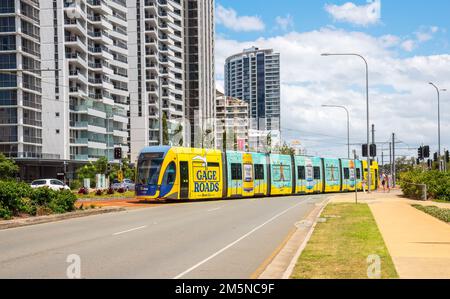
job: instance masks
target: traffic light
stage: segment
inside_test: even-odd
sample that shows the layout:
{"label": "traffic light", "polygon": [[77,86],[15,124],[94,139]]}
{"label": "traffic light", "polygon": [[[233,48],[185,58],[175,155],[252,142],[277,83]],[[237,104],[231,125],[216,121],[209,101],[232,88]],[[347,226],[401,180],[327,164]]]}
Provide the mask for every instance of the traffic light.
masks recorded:
{"label": "traffic light", "polygon": [[419,160],[423,160],[424,158],[424,147],[420,147],[418,150],[418,158]]}
{"label": "traffic light", "polygon": [[[371,144],[370,147],[370,156],[372,157],[376,157],[377,155],[377,148],[376,144]],[[368,157],[368,146],[367,144],[363,144],[362,147],[362,156],[364,157]]]}
{"label": "traffic light", "polygon": [[371,144],[370,147],[370,156],[372,157],[376,157],[377,155],[377,148],[376,144]]}
{"label": "traffic light", "polygon": [[368,146],[367,144],[363,144],[362,147],[362,156],[364,157],[368,157]]}
{"label": "traffic light", "polygon": [[115,148],[114,151],[114,159],[117,160],[121,160],[122,158],[122,148]]}
{"label": "traffic light", "polygon": [[438,162],[438,153],[436,153],[438,152],[434,153],[434,159],[432,159],[436,162]]}
{"label": "traffic light", "polygon": [[430,156],[430,147],[428,146],[424,146],[423,149],[423,158],[428,159]]}

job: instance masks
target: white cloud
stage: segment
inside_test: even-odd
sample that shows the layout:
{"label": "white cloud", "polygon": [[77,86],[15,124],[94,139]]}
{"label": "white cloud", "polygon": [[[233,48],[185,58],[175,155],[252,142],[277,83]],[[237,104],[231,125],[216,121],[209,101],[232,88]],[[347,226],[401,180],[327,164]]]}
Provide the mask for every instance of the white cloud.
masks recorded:
{"label": "white cloud", "polygon": [[416,42],[413,40],[404,40],[406,41],[402,42],[401,46],[404,50],[408,52],[412,52],[415,48],[416,46]]}
{"label": "white cloud", "polygon": [[[394,36],[375,37],[361,32],[350,32],[343,30],[326,28],[302,33],[294,32],[270,38],[262,38],[246,42],[239,42],[231,39],[219,38],[216,43],[216,67],[219,83],[223,80],[223,67],[226,57],[254,45],[263,48],[272,48],[281,53],[282,103],[281,101],[283,136],[288,140],[301,140],[311,154],[320,154],[328,156],[346,156],[346,134],[345,115],[338,110],[321,109],[322,104],[347,105],[351,113],[351,143],[361,143],[365,141],[365,85],[364,66],[361,61],[353,57],[320,57],[321,52],[355,52],[363,54],[369,62],[370,80],[371,123],[376,125],[377,135],[376,139],[383,142],[389,140],[391,133],[396,132],[399,139],[412,147],[419,146],[422,142],[437,147],[437,107],[436,92],[431,89],[427,82],[434,81],[443,88],[450,88],[450,55],[418,56],[407,58],[399,58],[397,51],[404,40]],[[450,129],[450,109],[442,109],[442,133]],[[445,135],[442,142],[444,146],[450,147],[450,135]],[[402,150],[398,154],[417,154]]]}
{"label": "white cloud", "polygon": [[342,5],[328,4],[325,5],[325,10],[333,17],[335,21],[345,22],[360,26],[366,26],[376,24],[380,21],[381,17],[381,0],[374,0],[369,2],[365,5],[358,6],[352,2],[348,2]]}
{"label": "white cloud", "polygon": [[435,34],[439,33],[439,27],[434,26],[430,27],[426,27],[422,26],[419,30],[414,33],[414,37],[413,38],[409,38],[405,40],[401,43],[401,48],[407,52],[411,52],[415,49],[421,44],[429,41],[433,39]]}
{"label": "white cloud", "polygon": [[275,22],[276,20],[277,28],[278,28],[284,31],[286,31],[292,29],[294,26],[294,21],[293,17],[289,14],[284,17],[280,16],[277,16]]}
{"label": "white cloud", "polygon": [[221,5],[218,5],[216,11],[216,22],[222,25],[231,30],[239,32],[262,31],[265,29],[265,25],[261,18],[257,16],[239,16],[235,10],[231,8],[226,8]]}

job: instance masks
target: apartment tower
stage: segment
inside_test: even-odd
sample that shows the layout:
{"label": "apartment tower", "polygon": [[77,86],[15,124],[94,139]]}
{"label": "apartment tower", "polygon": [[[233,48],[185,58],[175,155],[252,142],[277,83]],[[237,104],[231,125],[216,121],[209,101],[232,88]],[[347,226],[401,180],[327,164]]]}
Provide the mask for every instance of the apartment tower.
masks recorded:
{"label": "apartment tower", "polygon": [[43,158],[43,126],[42,121],[43,113],[42,104],[41,67],[41,55],[40,48],[41,38],[39,16],[39,0],[1,0],[0,5],[0,152],[10,157],[19,159],[38,158]]}
{"label": "apartment tower", "polygon": [[225,95],[245,100],[249,105],[249,115],[252,120],[251,129],[265,131],[280,131],[280,54],[270,49],[261,49],[254,47],[245,50],[241,53],[232,56],[226,59],[225,66]]}
{"label": "apartment tower", "polygon": [[128,123],[129,99],[127,18],[128,14],[125,0],[49,0],[41,1],[42,67],[55,70],[43,73],[43,95],[46,99],[43,108],[46,114],[43,120],[44,151],[58,153],[63,160],[79,162],[93,161],[105,156],[110,162],[114,160],[114,148],[121,147],[124,153],[128,153]]}

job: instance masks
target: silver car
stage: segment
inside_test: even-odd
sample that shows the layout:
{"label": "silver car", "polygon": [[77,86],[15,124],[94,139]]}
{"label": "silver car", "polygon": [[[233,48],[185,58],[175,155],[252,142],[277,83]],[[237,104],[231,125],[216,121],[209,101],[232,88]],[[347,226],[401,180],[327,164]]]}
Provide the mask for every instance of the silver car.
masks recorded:
{"label": "silver car", "polygon": [[124,179],[122,183],[121,183],[116,180],[113,182],[112,187],[114,190],[118,190],[118,189],[122,188],[127,191],[131,191],[135,189],[135,184],[132,180],[128,179]]}

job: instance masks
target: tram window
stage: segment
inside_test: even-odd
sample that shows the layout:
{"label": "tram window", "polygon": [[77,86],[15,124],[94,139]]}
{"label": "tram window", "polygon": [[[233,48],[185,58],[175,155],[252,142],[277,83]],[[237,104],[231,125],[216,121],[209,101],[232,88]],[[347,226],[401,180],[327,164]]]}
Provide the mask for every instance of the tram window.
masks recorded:
{"label": "tram window", "polygon": [[236,163],[232,163],[231,166],[231,174],[232,180],[242,180],[242,168],[241,164]]}
{"label": "tram window", "polygon": [[350,173],[349,168],[344,168],[344,179],[349,180],[350,178]]}
{"label": "tram window", "polygon": [[173,162],[167,167],[163,180],[163,184],[168,185],[172,185],[175,183],[176,173],[176,166],[174,162]]}
{"label": "tram window", "polygon": [[357,178],[358,180],[361,179],[361,169],[359,168],[356,169]]}
{"label": "tram window", "polygon": [[305,166],[298,166],[298,179],[301,180],[305,180],[306,178]]}
{"label": "tram window", "polygon": [[265,179],[264,170],[264,165],[260,164],[256,164],[254,165],[255,171],[255,180],[263,180]]}
{"label": "tram window", "polygon": [[320,180],[321,178],[321,171],[320,167],[316,167],[318,166],[314,167],[314,180]]}

